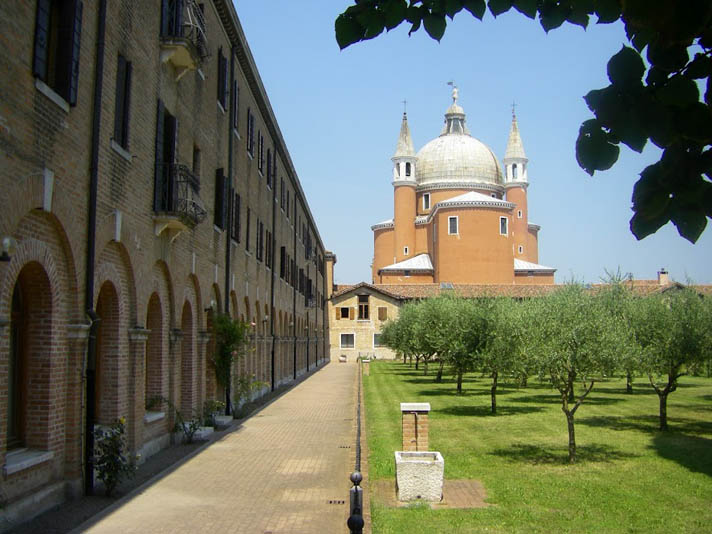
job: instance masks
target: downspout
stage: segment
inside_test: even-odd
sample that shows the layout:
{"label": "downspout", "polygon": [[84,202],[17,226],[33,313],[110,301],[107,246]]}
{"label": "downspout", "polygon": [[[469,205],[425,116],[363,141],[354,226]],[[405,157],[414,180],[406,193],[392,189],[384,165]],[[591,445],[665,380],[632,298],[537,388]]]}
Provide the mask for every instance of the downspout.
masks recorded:
{"label": "downspout", "polygon": [[[297,376],[297,329],[296,306],[296,294],[298,282],[294,280],[294,276],[292,276],[293,296],[293,322],[292,330],[293,336],[293,379],[296,380]],[[291,274],[295,276],[297,269],[297,219],[296,215],[297,211],[297,197],[296,193],[297,189],[295,186],[294,204],[295,208],[293,218],[294,227],[293,238],[293,249],[295,265],[295,271]]]}
{"label": "downspout", "polygon": [[[233,184],[233,145],[232,132],[234,121],[234,115],[236,112],[234,105],[234,96],[231,91],[234,91],[234,65],[236,50],[234,44],[231,48],[230,69],[230,80],[229,84],[230,92],[230,111],[229,115],[227,136],[228,142],[228,171],[227,173],[229,182],[228,193],[230,196],[228,199],[228,206],[232,206],[234,201]],[[228,209],[227,219],[226,240],[225,265],[225,285],[224,312],[228,317],[230,314],[230,287],[231,265],[231,236],[233,224],[233,209]],[[231,390],[232,368],[230,368],[227,381],[225,388],[225,415],[231,415]]]}
{"label": "downspout", "polygon": [[96,232],[99,147],[101,116],[104,57],[107,0],[100,0],[98,18],[96,59],[93,106],[89,193],[85,290],[85,312],[91,321],[89,334],[85,373],[86,387],[86,405],[84,442],[85,494],[92,495],[94,487],[94,426],[95,410],[94,401],[96,382],[96,338],[100,319],[93,308],[95,275]]}
{"label": "downspout", "polygon": [[307,259],[304,284],[305,294],[305,308],[306,324],[305,328],[306,332],[306,370],[308,374],[309,368],[309,321],[308,290],[308,286],[307,282],[309,278],[309,264]]}
{"label": "downspout", "polygon": [[270,320],[271,326],[270,330],[271,338],[271,391],[275,391],[275,340],[274,307],[275,299],[274,295],[275,287],[275,239],[274,239],[276,220],[276,209],[277,197],[276,193],[277,185],[277,175],[276,171],[277,151],[275,146],[274,153],[274,161],[272,165],[272,221],[271,230],[272,239],[268,246],[270,246],[271,272]]}

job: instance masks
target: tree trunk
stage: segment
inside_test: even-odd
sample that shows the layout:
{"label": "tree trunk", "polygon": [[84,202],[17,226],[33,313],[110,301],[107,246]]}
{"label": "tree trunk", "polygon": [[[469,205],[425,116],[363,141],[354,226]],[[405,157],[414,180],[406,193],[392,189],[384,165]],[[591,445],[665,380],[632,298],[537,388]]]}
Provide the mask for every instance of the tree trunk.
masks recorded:
{"label": "tree trunk", "polygon": [[659,400],[660,412],[659,417],[660,421],[660,425],[659,429],[662,431],[668,431],[667,416],[667,405],[666,407],[668,393],[666,388],[658,393],[659,395]]}
{"label": "tree trunk", "polygon": [[428,370],[428,360],[427,358],[423,358],[424,370],[424,376],[427,376]]}
{"label": "tree trunk", "polygon": [[492,376],[493,380],[491,390],[491,413],[496,415],[496,395],[498,380],[498,372],[494,371]]}
{"label": "tree trunk", "polygon": [[458,370],[457,375],[457,394],[462,393],[462,388],[463,372]]}
{"label": "tree trunk", "polygon": [[523,374],[520,379],[520,387],[524,387],[526,388],[528,384],[528,376],[525,374]]}
{"label": "tree trunk", "polygon": [[574,385],[572,382],[569,392],[568,397],[568,401],[570,402],[574,402],[575,398]]}
{"label": "tree trunk", "polygon": [[575,437],[574,420],[574,416],[572,412],[568,410],[564,409],[564,413],[566,414],[568,431],[569,437],[569,443],[568,447],[569,453],[568,461],[571,464],[575,463],[576,459],[576,448]]}
{"label": "tree trunk", "polygon": [[633,380],[632,375],[630,371],[627,372],[626,381],[626,393],[631,394],[633,393],[633,384],[632,386]]}
{"label": "tree trunk", "polygon": [[419,368],[420,357],[418,356],[416,356],[416,358],[415,369],[418,370]]}
{"label": "tree trunk", "polygon": [[442,378],[444,366],[444,362],[442,359],[439,364],[439,368],[436,377],[435,382],[439,383],[442,382]]}
{"label": "tree trunk", "polygon": [[404,353],[403,356],[403,362],[404,366],[406,363],[406,359],[407,357]]}

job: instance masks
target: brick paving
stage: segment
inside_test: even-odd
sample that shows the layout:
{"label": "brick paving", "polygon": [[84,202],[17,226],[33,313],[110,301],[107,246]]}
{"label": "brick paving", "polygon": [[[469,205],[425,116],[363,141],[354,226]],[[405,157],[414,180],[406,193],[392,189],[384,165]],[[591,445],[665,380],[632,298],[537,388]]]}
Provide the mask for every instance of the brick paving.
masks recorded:
{"label": "brick paving", "polygon": [[104,533],[232,533],[271,534],[294,533],[314,534],[347,532],[349,475],[353,468],[355,400],[356,364],[331,363],[262,409],[233,431],[135,495],[128,496],[106,512],[80,526],[75,532]]}

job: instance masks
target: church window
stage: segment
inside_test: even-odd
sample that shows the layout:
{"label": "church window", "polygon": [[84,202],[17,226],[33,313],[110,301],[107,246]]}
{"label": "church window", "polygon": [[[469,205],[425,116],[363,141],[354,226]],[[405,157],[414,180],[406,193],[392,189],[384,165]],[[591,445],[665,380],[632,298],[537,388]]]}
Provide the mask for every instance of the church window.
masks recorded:
{"label": "church window", "polygon": [[348,334],[341,334],[340,337],[340,348],[354,348],[354,336],[353,332]]}
{"label": "church window", "polygon": [[359,295],[358,298],[359,307],[358,312],[358,320],[369,320],[369,295]]}
{"label": "church window", "polygon": [[522,210],[518,210],[517,215],[518,218],[522,218]]}
{"label": "church window", "polygon": [[508,235],[508,221],[507,217],[500,217],[500,234],[505,236]]}
{"label": "church window", "polygon": [[523,246],[519,245],[518,248],[518,252],[519,254],[523,254]]}
{"label": "church window", "polygon": [[405,173],[406,177],[411,176],[411,164],[410,162],[406,162]]}
{"label": "church window", "polygon": [[448,234],[451,235],[456,235],[459,233],[458,222],[458,216],[452,216],[448,217]]}
{"label": "church window", "polygon": [[514,180],[516,180],[518,177],[518,171],[517,164],[513,164],[512,167],[512,175]]}
{"label": "church window", "polygon": [[349,319],[349,308],[347,307],[341,307],[340,310],[340,318],[343,319]]}
{"label": "church window", "polygon": [[429,210],[430,208],[430,193],[425,193],[423,196],[423,209],[425,210]]}
{"label": "church window", "polygon": [[406,245],[403,252],[405,256],[409,255],[409,249]]}

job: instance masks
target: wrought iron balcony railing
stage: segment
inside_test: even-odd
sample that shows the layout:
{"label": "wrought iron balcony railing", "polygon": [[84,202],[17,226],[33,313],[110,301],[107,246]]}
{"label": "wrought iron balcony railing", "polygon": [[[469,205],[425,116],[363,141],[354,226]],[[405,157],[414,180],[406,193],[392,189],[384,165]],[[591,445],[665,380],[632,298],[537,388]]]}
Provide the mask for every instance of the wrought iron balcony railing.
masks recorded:
{"label": "wrought iron balcony railing", "polygon": [[162,10],[161,38],[162,56],[163,61],[171,61],[180,72],[179,77],[188,70],[198,68],[210,55],[208,47],[204,14],[195,0],[164,0]]}
{"label": "wrought iron balcony railing", "polygon": [[161,171],[161,178],[163,182],[157,211],[165,215],[178,217],[187,226],[192,227],[204,221],[207,215],[203,202],[199,195],[200,184],[199,180],[186,165],[177,163],[163,165]]}

